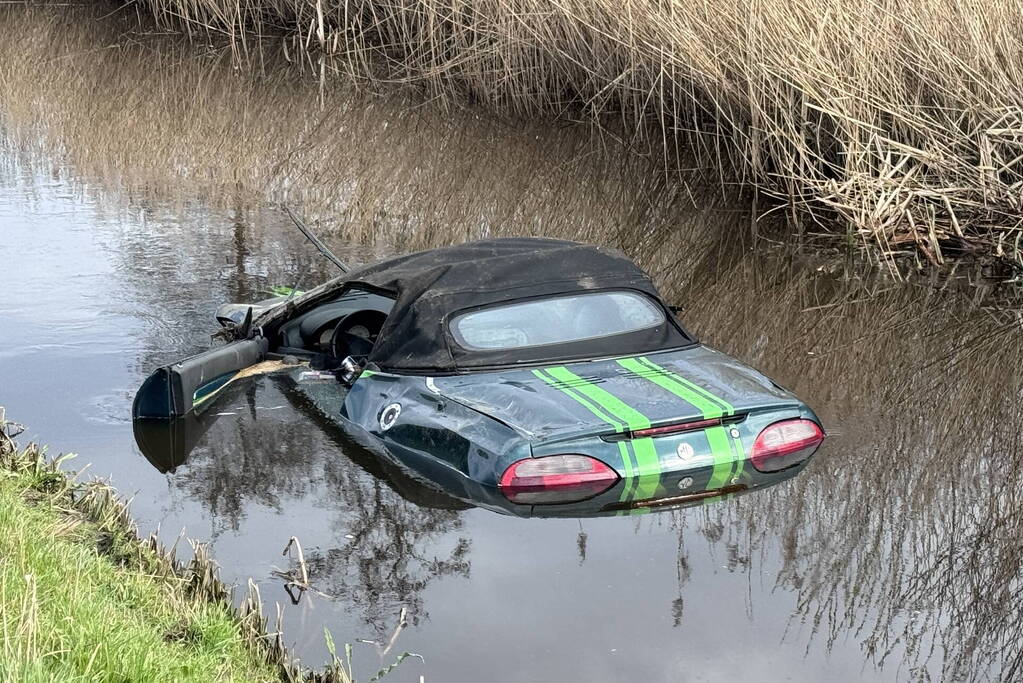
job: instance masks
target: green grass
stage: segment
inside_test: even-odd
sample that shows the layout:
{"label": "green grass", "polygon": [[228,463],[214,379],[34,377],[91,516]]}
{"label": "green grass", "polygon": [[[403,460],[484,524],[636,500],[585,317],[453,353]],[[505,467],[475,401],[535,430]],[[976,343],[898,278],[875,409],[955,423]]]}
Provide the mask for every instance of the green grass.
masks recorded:
{"label": "green grass", "polygon": [[92,521],[67,505],[65,476],[52,470],[33,468],[19,470],[0,469],[0,681],[280,681],[280,673],[269,666],[246,644],[236,619],[227,605],[191,598],[182,578],[149,570],[160,562],[152,551],[108,525]]}

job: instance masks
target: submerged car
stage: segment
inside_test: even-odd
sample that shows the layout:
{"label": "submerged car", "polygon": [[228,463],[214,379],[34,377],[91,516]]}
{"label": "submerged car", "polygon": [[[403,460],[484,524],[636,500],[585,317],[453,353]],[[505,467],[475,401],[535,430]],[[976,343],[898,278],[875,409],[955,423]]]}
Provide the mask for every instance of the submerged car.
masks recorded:
{"label": "submerged car", "polygon": [[657,507],[696,503],[774,483],[798,474],[825,438],[819,418],[802,401],[755,370],[698,342],[681,324],[644,272],[618,252],[562,240],[517,238],[482,241],[405,255],[354,271],[303,294],[271,299],[257,304],[223,306],[217,315],[231,341],[223,346],[153,372],[140,389],[133,408],[139,445],[153,450],[154,434],[175,435],[175,429],[154,430],[153,424],[173,424],[212,405],[223,388],[237,378],[265,372],[280,373],[356,442],[452,497],[503,512],[542,516],[627,513]]}

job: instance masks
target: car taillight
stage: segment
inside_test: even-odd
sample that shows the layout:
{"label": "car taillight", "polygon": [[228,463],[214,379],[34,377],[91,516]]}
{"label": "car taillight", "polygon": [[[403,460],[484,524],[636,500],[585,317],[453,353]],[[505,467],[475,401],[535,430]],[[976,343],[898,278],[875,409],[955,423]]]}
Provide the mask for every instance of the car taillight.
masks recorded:
{"label": "car taillight", "polygon": [[760,432],[754,444],[751,459],[754,466],[758,471],[765,472],[779,471],[804,460],[812,455],[824,439],[824,433],[818,424],[810,420],[800,419],[794,419],[777,422],[770,425]]}
{"label": "car taillight", "polygon": [[505,470],[499,482],[499,488],[511,502],[522,504],[542,504],[576,502],[596,495],[610,488],[619,478],[616,472],[604,463],[588,456],[575,454],[566,454],[523,459],[514,463]]}

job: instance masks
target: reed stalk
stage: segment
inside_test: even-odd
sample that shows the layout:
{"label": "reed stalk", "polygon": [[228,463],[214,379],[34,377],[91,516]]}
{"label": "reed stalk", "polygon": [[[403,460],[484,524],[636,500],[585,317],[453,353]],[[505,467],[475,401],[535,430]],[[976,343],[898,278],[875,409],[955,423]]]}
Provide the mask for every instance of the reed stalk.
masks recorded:
{"label": "reed stalk", "polygon": [[163,24],[241,44],[247,35],[284,35],[300,53],[326,55],[367,79],[417,83],[433,95],[456,102],[477,101],[507,115],[581,118],[603,128],[612,123],[659,150],[668,171],[682,154],[696,150],[703,159],[820,224],[873,246],[882,257],[909,252],[937,266],[951,256],[977,254],[1023,265],[1023,0],[955,0],[724,0],[712,3],[683,3],[654,0],[483,0],[471,3],[455,0],[144,0],[142,4]]}

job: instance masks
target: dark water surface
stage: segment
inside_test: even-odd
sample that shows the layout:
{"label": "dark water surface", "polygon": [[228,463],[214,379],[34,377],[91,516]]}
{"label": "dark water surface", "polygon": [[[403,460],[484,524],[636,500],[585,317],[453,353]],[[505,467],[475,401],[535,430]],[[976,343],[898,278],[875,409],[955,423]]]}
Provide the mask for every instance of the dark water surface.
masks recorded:
{"label": "dark water surface", "polygon": [[[831,639],[800,613],[801,591],[786,579],[784,524],[814,513],[789,484],[747,497],[738,511],[730,503],[632,518],[526,521],[475,509],[435,509],[427,492],[402,497],[365,455],[351,460],[342,436],[324,426],[270,379],[233,391],[217,410],[224,413],[185,466],[165,477],[148,465],[133,443],[129,413],[133,392],[151,368],[206,346],[215,306],[225,300],[252,298],[272,283],[291,282],[313,257],[283,222],[254,235],[243,218],[186,206],[173,210],[129,204],[116,209],[97,204],[86,187],[59,171],[44,177],[7,162],[0,178],[0,214],[6,263],[1,304],[0,403],[56,451],[72,451],[134,500],[133,510],[144,531],[158,528],[169,542],[180,531],[211,542],[228,581],[243,584],[252,576],[268,601],[289,602],[273,567],[288,567],[280,552],[292,534],[299,536],[312,565],[314,586],[328,596],[310,595],[284,611],[287,637],[310,664],[324,659],[323,627],[340,640],[389,640],[404,607],[410,623],[391,650],[421,652],[427,663],[407,662],[393,680],[498,681],[544,680],[651,681],[746,679],[809,680],[893,679],[911,672],[899,665],[899,647],[883,669],[871,664],[862,633],[841,630]],[[833,434],[883,440],[886,435],[859,428],[818,403]],[[357,671],[374,672],[381,662],[377,646],[356,643]],[[866,620],[878,606],[867,601],[847,607]],[[824,454],[807,474],[843,465]],[[786,518],[778,530],[754,520],[761,515]],[[838,495],[871,496],[850,484]],[[850,550],[838,546],[818,549],[823,556]],[[900,611],[892,619],[912,619],[912,613]],[[827,571],[812,580],[835,580]]]}
{"label": "dark water surface", "polygon": [[[355,239],[334,230],[328,240],[349,263],[481,235],[543,233],[618,245],[650,271],[697,335],[791,387],[823,417],[830,439],[808,469],[793,481],[734,500],[634,517],[572,520],[522,520],[462,506],[393,475],[316,417],[282,384],[268,378],[235,387],[215,408],[221,415],[188,462],[163,476],[140,455],[132,436],[130,409],[133,393],[151,369],[208,347],[219,303],[260,299],[271,285],[316,284],[332,274],[279,211],[243,192],[185,184],[169,194],[182,168],[205,163],[201,134],[181,133],[174,162],[135,167],[139,182],[113,182],[100,169],[103,156],[156,144],[156,134],[131,128],[150,117],[165,128],[217,130],[188,112],[135,113],[108,133],[96,112],[77,123],[69,102],[90,105],[87,89],[46,100],[62,145],[26,153],[25,115],[8,102],[10,130],[0,150],[0,404],[54,452],[72,452],[129,497],[140,527],[172,543],[180,532],[210,542],[228,583],[257,583],[267,604],[282,604],[286,638],[310,666],[326,661],[323,629],[354,646],[356,673],[362,681],[403,650],[422,654],[426,663],[408,659],[388,681],[580,681],[1013,679],[1023,659],[1023,447],[1023,347],[1018,309],[969,302],[955,280],[920,286],[855,273],[846,265],[787,258],[788,246],[745,245],[750,209],[736,197],[670,199],[646,185],[630,190],[631,162],[611,163],[554,134],[504,132],[472,115],[446,114],[444,125],[376,103],[358,122],[342,113],[348,155],[288,134],[295,114],[249,111],[270,101],[273,83],[242,84],[230,68],[183,63],[137,75],[121,62],[92,65],[82,56],[75,68],[128,75],[109,86],[164,91],[145,79],[168,78],[189,93],[205,86],[220,96],[224,115],[268,122],[277,136],[225,123],[249,149],[263,144],[271,161],[290,145],[301,149],[292,176],[335,197],[319,209],[361,229]],[[302,541],[315,589],[294,606],[274,570],[291,566],[281,552],[293,534]],[[404,610],[409,624],[383,654]],[[295,89],[287,98],[318,98],[316,89]]]}

